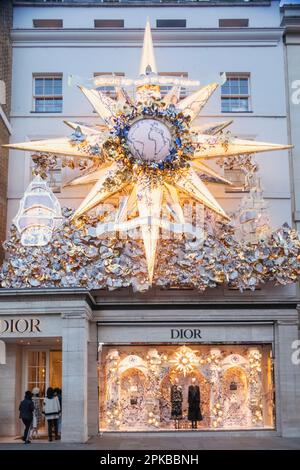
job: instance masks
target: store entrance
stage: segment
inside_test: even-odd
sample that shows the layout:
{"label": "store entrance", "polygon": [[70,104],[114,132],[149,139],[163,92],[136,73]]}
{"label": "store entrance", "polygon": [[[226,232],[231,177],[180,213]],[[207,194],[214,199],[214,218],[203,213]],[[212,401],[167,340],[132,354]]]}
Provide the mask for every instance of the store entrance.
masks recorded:
{"label": "store entrance", "polygon": [[220,429],[274,429],[274,399],[272,349],[271,344],[255,345],[241,345],[167,344],[143,345],[103,345],[99,366],[100,431],[145,431],[174,430],[178,431]]}
{"label": "store entrance", "polygon": [[28,346],[23,348],[23,391],[29,390],[35,394],[33,399],[35,404],[37,421],[36,419],[36,431],[33,433],[32,438],[42,438],[47,436],[47,428],[44,416],[42,413],[44,399],[46,395],[48,387],[52,387],[54,389],[62,389],[62,352],[60,346],[60,342],[56,345],[46,346],[41,347],[39,346]]}

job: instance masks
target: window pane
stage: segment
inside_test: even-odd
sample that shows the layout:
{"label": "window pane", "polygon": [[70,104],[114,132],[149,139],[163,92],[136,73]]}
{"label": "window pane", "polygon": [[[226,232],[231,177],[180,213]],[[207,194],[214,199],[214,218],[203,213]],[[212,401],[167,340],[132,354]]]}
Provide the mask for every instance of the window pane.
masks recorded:
{"label": "window pane", "polygon": [[244,112],[249,110],[249,107],[248,98],[222,98],[221,104],[222,110],[222,112],[228,112],[232,111],[233,112]]}
{"label": "window pane", "polygon": [[62,94],[62,79],[55,79],[54,82],[54,94],[58,94],[56,95]]}
{"label": "window pane", "polygon": [[27,389],[31,391],[33,387],[39,387],[42,394],[43,394],[45,389],[46,373],[46,351],[28,351],[28,374]]}
{"label": "window pane", "polygon": [[29,351],[28,354],[28,364],[30,367],[34,367],[45,366],[46,364],[46,353],[43,351]]}
{"label": "window pane", "polygon": [[243,94],[248,94],[248,86],[246,85],[241,85],[240,88],[240,93]]}
{"label": "window pane", "polygon": [[235,85],[234,84],[231,88],[231,94],[239,94],[239,86]]}
{"label": "window pane", "polygon": [[45,79],[45,95],[49,95],[53,94],[53,79]]}
{"label": "window pane", "polygon": [[35,111],[38,112],[61,112],[62,110],[62,98],[55,99],[53,98],[37,98],[35,101],[36,105],[35,106]]}
{"label": "window pane", "polygon": [[35,79],[35,94],[37,94],[42,95],[43,93],[44,84],[43,79],[37,78],[39,79]]}

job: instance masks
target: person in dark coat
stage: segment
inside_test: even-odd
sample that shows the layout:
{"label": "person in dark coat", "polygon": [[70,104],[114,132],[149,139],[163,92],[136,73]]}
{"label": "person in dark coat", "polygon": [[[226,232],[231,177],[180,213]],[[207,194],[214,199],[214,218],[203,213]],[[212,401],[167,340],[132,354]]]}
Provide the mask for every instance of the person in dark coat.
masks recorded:
{"label": "person in dark coat", "polygon": [[194,377],[192,380],[192,385],[189,386],[188,393],[188,420],[191,421],[193,429],[197,428],[197,421],[201,421],[203,419],[202,414],[200,408],[200,390],[198,385],[196,385],[196,380]]}
{"label": "person in dark coat", "polygon": [[24,400],[22,400],[19,406],[20,418],[22,420],[25,427],[24,432],[24,434],[22,438],[25,444],[29,444],[30,442],[29,438],[29,434],[31,426],[33,420],[34,404],[32,398],[32,394],[30,391],[26,391],[25,394]]}

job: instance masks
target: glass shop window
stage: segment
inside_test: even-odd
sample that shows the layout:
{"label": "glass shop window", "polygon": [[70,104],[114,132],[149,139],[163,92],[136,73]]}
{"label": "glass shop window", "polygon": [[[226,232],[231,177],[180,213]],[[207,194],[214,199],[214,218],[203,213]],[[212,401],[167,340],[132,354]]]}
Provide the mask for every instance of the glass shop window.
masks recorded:
{"label": "glass shop window", "polygon": [[224,113],[228,113],[247,112],[251,111],[250,100],[250,74],[238,74],[226,73],[227,77],[227,81],[222,85],[221,90],[221,111]]}
{"label": "glass shop window", "polygon": [[272,348],[271,344],[177,344],[156,344],[105,345],[101,351],[100,364],[98,369],[99,391],[99,418],[100,431],[151,431],[174,430],[178,432],[188,430],[224,430],[275,429],[275,396]]}
{"label": "glass shop window", "polygon": [[[188,78],[188,73],[186,72],[159,72],[159,74],[160,76],[169,77]],[[163,96],[165,95],[171,90],[172,86],[173,85],[161,85],[160,89],[162,97]],[[181,99],[187,96],[187,90],[185,87],[181,87],[180,94],[180,99]]]}
{"label": "glass shop window", "polygon": [[[116,98],[116,93],[115,86],[107,84],[99,86],[96,89],[106,94],[110,97],[112,98]],[[94,72],[94,77],[101,77],[110,76],[123,77],[126,75],[122,72],[96,72],[95,74]]]}
{"label": "glass shop window", "polygon": [[58,74],[52,75],[46,74],[48,75],[33,75],[33,90],[34,112],[39,113],[61,113],[62,111],[63,100],[62,89],[62,74]]}

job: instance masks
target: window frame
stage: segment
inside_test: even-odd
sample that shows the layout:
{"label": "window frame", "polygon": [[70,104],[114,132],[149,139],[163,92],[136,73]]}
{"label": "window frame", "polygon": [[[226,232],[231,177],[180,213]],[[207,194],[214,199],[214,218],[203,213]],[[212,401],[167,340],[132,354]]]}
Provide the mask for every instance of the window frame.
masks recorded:
{"label": "window frame", "polygon": [[[35,18],[32,20],[33,28],[38,29],[62,29],[63,27],[63,19],[57,18]],[[52,26],[51,24],[52,21]]]}
{"label": "window frame", "polygon": [[218,23],[219,28],[248,28],[249,26],[249,18],[219,18]]}
{"label": "window frame", "polygon": [[[94,19],[94,28],[97,29],[124,29],[125,27],[125,21],[124,19],[114,18],[115,19],[109,18],[98,18]],[[103,22],[103,24],[106,22],[110,23],[109,22],[113,23],[114,22],[119,23],[119,25],[112,26],[114,25],[100,26],[99,23]]]}
{"label": "window frame", "polygon": [[[160,29],[161,28],[187,28],[187,21],[184,17],[183,19],[177,18],[160,18],[156,19],[156,28]],[[181,22],[185,24],[183,25],[174,25],[170,24],[173,22]],[[161,26],[159,23],[161,22],[169,22],[169,25],[167,25]]]}
{"label": "window frame", "polygon": [[[240,93],[236,93],[224,94],[222,90],[222,84],[221,89],[221,113],[227,114],[230,113],[236,114],[237,113],[249,113],[253,112],[252,108],[251,91],[251,72],[226,72],[227,79],[247,79],[248,83],[248,94]],[[247,110],[236,110],[231,109],[227,111],[223,110],[223,98],[224,102],[231,99],[247,99],[248,106]],[[224,84],[225,85],[226,81]]]}
{"label": "window frame", "polygon": [[[33,90],[32,111],[33,113],[42,114],[55,113],[59,114],[63,112],[63,73],[44,73],[33,73],[33,78],[32,82]],[[36,94],[36,79],[61,79],[61,94]],[[58,110],[49,111],[51,110],[37,110],[37,99],[50,100],[61,100],[61,108],[58,112]],[[44,107],[45,109],[45,104]]]}

